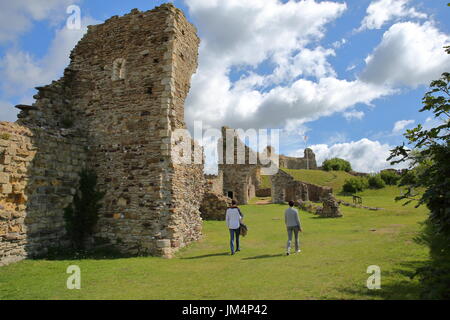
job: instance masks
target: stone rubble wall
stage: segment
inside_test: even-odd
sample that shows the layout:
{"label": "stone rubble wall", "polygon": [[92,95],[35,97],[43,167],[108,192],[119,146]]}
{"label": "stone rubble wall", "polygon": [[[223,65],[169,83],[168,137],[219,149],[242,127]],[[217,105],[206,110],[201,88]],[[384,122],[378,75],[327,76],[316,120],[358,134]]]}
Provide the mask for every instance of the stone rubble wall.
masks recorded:
{"label": "stone rubble wall", "polygon": [[[260,165],[251,162],[254,159],[258,160],[257,155],[254,151],[242,142],[235,130],[227,127],[222,127],[222,137],[218,142],[219,159],[223,157],[223,164],[219,164],[219,171],[223,172],[223,194],[227,196],[232,191],[233,197],[240,205],[247,204],[250,199],[256,197],[256,191],[261,183],[260,170]],[[226,136],[227,130],[232,130],[232,134],[234,137],[234,153],[230,163],[227,161],[226,156],[227,144],[232,142],[227,141]],[[239,163],[239,159],[243,159],[243,163]]]}
{"label": "stone rubble wall", "polygon": [[320,186],[313,184],[304,182],[302,183],[306,185],[307,191],[308,189],[309,200],[315,202],[320,202],[324,199],[330,194],[332,194],[333,190],[331,187],[321,186]]}
{"label": "stone rubble wall", "polygon": [[[294,169],[302,169],[317,170],[318,168],[317,163],[314,152],[313,153],[312,149],[307,148],[304,152],[304,157],[291,157],[283,155],[278,155],[279,163],[279,168]],[[275,153],[274,147],[268,146],[266,149],[269,155]]]}
{"label": "stone rubble wall", "polygon": [[319,208],[316,213],[317,214],[322,217],[327,218],[334,218],[343,217],[339,207],[339,203],[334,196],[334,195],[330,194],[327,198],[323,199],[323,204],[322,208]]}
{"label": "stone rubble wall", "polygon": [[78,180],[78,171],[84,164],[86,157],[83,145],[83,139],[71,137],[69,132],[56,132],[34,127],[28,128],[15,123],[1,122],[0,128],[0,264],[5,264],[29,257],[45,254],[48,247],[66,244],[63,214],[66,207],[72,200]]}
{"label": "stone rubble wall", "polygon": [[[199,209],[205,186],[202,150],[189,139],[183,142],[196,152],[192,157],[201,160],[193,164],[181,164],[174,161],[172,135],[175,130],[184,128],[184,101],[190,88],[190,80],[197,67],[199,39],[194,26],[188,22],[181,11],[169,3],[146,12],[135,9],[121,17],[115,16],[96,26],[89,26],[86,34],[71,52],[71,61],[62,78],[38,89],[33,106],[22,106],[17,124],[6,124],[1,129],[11,127],[24,131],[15,135],[10,142],[1,142],[0,150],[9,148],[6,155],[15,164],[26,159],[25,164],[1,165],[2,190],[1,201],[8,203],[8,212],[17,212],[16,217],[2,212],[1,225],[6,237],[1,235],[0,256],[15,255],[23,257],[43,252],[50,246],[64,245],[64,209],[72,200],[77,188],[79,171],[84,168],[93,169],[98,177],[98,188],[105,193],[94,240],[100,243],[109,243],[130,254],[149,254],[172,257],[176,250],[201,237],[201,219]],[[12,200],[14,192],[22,193],[25,200]],[[31,151],[33,155],[14,153],[12,149]],[[20,188],[16,184],[11,172],[19,174]],[[10,240],[16,232],[20,236],[14,243]],[[27,171],[20,169],[25,165]]]}
{"label": "stone rubble wall", "polygon": [[206,191],[210,193],[213,193],[222,195],[223,193],[223,173],[220,169],[217,175],[205,175],[206,183]]}
{"label": "stone rubble wall", "polygon": [[271,176],[272,192],[271,194],[273,203],[283,203],[290,200],[297,201],[307,201],[320,202],[334,191],[329,187],[320,186],[295,180],[291,175],[280,169],[277,174]]}
{"label": "stone rubble wall", "polygon": [[201,214],[203,220],[215,220],[224,221],[226,216],[226,210],[231,204],[231,199],[220,194],[213,193],[207,192],[203,199],[202,204],[200,208]]}

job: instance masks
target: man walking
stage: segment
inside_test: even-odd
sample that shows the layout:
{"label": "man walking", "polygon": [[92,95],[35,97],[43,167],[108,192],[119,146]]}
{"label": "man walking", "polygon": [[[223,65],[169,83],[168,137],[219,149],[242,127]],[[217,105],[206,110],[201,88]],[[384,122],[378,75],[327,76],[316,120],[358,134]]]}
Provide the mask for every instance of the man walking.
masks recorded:
{"label": "man walking", "polygon": [[295,245],[296,253],[302,252],[299,248],[299,231],[302,232],[298,211],[297,210],[292,207],[294,207],[294,203],[293,201],[289,201],[289,208],[285,210],[285,223],[287,228],[288,236],[287,248],[286,255],[290,255],[290,251],[292,238],[292,234],[294,233],[295,239]]}
{"label": "man walking", "polygon": [[239,243],[240,229],[242,216],[235,200],[232,200],[232,206],[227,209],[226,214],[226,220],[227,226],[230,232],[230,243],[231,255],[234,255],[235,252],[234,247],[234,242],[236,238],[236,252],[240,251]]}

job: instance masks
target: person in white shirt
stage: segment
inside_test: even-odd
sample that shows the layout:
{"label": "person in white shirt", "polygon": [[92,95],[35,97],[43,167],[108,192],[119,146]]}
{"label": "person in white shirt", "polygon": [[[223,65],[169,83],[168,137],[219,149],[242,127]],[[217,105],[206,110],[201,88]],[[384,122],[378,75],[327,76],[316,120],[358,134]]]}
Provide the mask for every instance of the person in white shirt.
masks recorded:
{"label": "person in white shirt", "polygon": [[243,216],[239,209],[235,200],[232,200],[232,206],[226,210],[226,223],[228,228],[230,232],[230,243],[231,255],[235,255],[234,244],[236,238],[236,252],[240,251],[239,242],[240,231],[240,227]]}

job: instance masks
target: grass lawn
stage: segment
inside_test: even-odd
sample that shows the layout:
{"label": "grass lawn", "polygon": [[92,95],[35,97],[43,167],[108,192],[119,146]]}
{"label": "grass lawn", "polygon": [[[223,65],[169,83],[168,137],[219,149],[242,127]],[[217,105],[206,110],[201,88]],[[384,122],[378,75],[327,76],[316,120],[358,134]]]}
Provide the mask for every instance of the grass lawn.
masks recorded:
{"label": "grass lawn", "polygon": [[[0,268],[0,299],[411,299],[418,298],[418,282],[408,278],[414,268],[427,258],[427,249],[412,242],[420,227],[418,223],[424,220],[427,212],[425,208],[403,207],[392,199],[399,189],[391,187],[381,190],[368,190],[362,195],[367,204],[386,208],[379,212],[343,207],[344,219],[324,219],[302,211],[301,218],[305,232],[301,235],[302,253],[289,256],[284,256],[285,236],[283,213],[285,205],[249,205],[241,207],[249,228],[249,235],[242,240],[242,251],[233,256],[228,255],[228,231],[223,222],[204,221],[204,239],[181,250],[173,260],[151,257],[91,260],[28,260]],[[81,290],[66,290],[67,267],[74,264],[81,268]],[[365,272],[370,265],[378,265],[381,269],[381,290],[368,290],[365,283],[370,275]]]}

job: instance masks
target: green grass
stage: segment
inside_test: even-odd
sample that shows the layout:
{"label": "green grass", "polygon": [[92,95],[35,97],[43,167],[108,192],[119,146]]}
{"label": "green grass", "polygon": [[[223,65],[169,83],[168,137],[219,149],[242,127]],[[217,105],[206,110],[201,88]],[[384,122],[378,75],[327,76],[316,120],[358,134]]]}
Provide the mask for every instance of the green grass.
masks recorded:
{"label": "green grass", "polygon": [[271,183],[270,176],[266,175],[261,175],[261,183],[260,188],[263,189],[271,188]]}
{"label": "green grass", "polygon": [[[412,241],[420,227],[418,223],[424,220],[427,212],[425,208],[403,207],[391,199],[400,191],[396,187],[380,190],[369,190],[364,193],[364,198],[369,204],[386,208],[386,210],[374,212],[366,210],[343,207],[344,219],[323,219],[306,212],[300,213],[305,233],[301,234],[302,254],[283,256],[286,237],[283,219],[284,205],[249,205],[241,207],[250,232],[242,241],[242,251],[234,256],[228,256],[228,232],[224,222],[204,221],[204,239],[181,250],[173,260],[151,257],[93,260],[94,259],[49,261],[43,260],[28,260],[0,268],[0,299],[413,299],[418,298],[418,282],[409,278],[410,273],[427,258],[427,250]],[[74,264],[81,267],[81,290],[66,290],[66,267]],[[371,265],[381,266],[381,290],[370,290],[366,289],[367,269]]]}
{"label": "green grass", "polygon": [[293,176],[295,180],[301,181],[318,185],[332,187],[334,193],[338,193],[342,191],[342,187],[347,179],[354,177],[348,173],[343,171],[333,171],[311,170],[302,170],[286,169],[282,169],[286,172]]}

